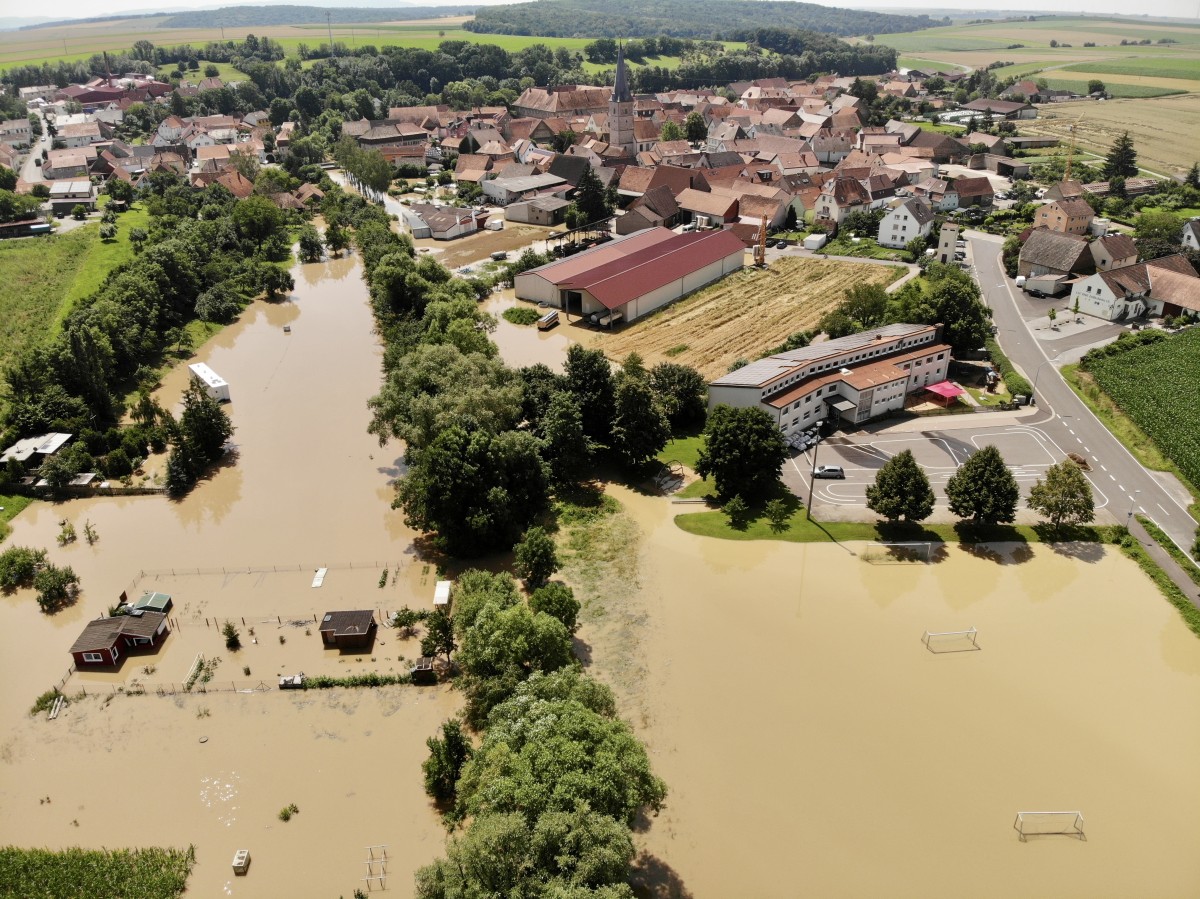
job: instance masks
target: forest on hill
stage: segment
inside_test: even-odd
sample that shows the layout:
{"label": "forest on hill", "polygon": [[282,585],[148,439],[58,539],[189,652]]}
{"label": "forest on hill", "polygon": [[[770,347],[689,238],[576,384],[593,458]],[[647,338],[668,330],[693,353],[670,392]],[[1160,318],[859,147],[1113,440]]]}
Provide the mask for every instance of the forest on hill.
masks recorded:
{"label": "forest on hill", "polygon": [[474,19],[462,27],[480,33],[565,37],[602,37],[617,38],[662,35],[716,39],[734,39],[732,33],[761,28],[800,29],[846,36],[914,31],[942,24],[925,15],[913,16],[829,7],[809,3],[772,0],[638,0],[617,5],[604,0],[540,0],[533,2],[477,8]]}

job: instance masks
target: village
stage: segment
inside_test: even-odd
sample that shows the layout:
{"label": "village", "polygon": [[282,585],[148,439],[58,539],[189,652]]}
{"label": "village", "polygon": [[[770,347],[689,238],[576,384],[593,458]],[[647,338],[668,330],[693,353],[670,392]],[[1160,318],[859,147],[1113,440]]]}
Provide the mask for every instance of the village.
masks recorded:
{"label": "village", "polygon": [[[2,549],[47,546],[28,567],[71,572],[51,603],[27,580],[4,589],[5,672],[18,686],[0,701],[4,805],[24,810],[0,841],[24,845],[192,846],[188,895],[331,895],[388,890],[427,899],[442,854],[496,810],[435,791],[429,766],[459,727],[481,759],[515,707],[563,700],[556,677],[595,677],[648,772],[629,820],[630,896],[786,895],[785,880],[820,895],[878,895],[950,852],[956,883],[980,866],[1005,894],[1038,877],[1061,895],[1100,895],[1135,850],[1164,872],[1165,895],[1186,895],[1193,873],[1172,862],[1194,839],[1196,778],[1145,783],[1154,758],[1134,732],[1083,739],[1128,719],[1162,752],[1187,754],[1200,738],[1194,720],[1179,721],[1200,669],[1187,564],[1196,527],[1186,478],[1146,470],[1064,378],[1115,347],[1193,336],[1200,317],[1200,218],[1161,214],[1200,173],[1158,178],[1137,167],[1134,135],[1116,136],[1108,161],[1024,128],[1051,104],[1108,102],[1105,89],[1071,92],[1020,79],[997,86],[977,71],[900,68],[879,75],[758,78],[717,88],[638,92],[622,44],[603,84],[527,84],[514,100],[315,110],[289,100],[243,112],[254,84],[196,70],[99,75],[82,84],[21,86],[30,117],[0,122],[0,164],[17,174],[0,239],[51,241],[94,223],[123,232],[133,259],[155,250],[133,215],[215,221],[244,203],[271,207],[269,237],[229,237],[229,252],[283,250],[243,303],[190,346],[178,332],[159,372],[139,370],[121,425],[180,420],[200,406],[229,425],[205,470],[178,491],[170,469],[179,447],[118,446],[120,433],[10,424],[0,458],[4,494],[22,498]],[[611,396],[607,436],[596,440],[586,400],[575,414],[585,474],[562,480],[548,457],[541,505],[517,529],[486,531],[479,522],[529,490],[520,452],[552,453],[554,396],[588,396],[581,358],[602,366],[614,396],[637,389],[658,404],[635,437]],[[724,415],[758,416],[783,450],[760,503],[723,488],[714,449]],[[461,477],[466,552],[409,492],[450,433]],[[712,661],[729,642],[713,635],[742,613],[766,620],[764,682],[747,691]],[[92,754],[112,765],[136,755],[173,758],[155,803],[139,806],[88,763]],[[1010,516],[962,511],[961,470],[991,451],[1012,488]],[[915,461],[930,497],[925,515],[880,512],[880,475],[900,455]],[[1065,465],[1089,504],[1061,529],[1036,493]],[[1028,772],[1005,760],[1022,728],[1079,753]],[[1132,540],[1187,591],[1169,603],[1117,547]],[[655,373],[687,378],[693,421],[665,412]],[[735,873],[722,862],[763,849],[784,858],[797,838],[804,858]],[[856,832],[879,848],[881,863],[847,873]],[[779,745],[752,747],[741,737],[775,717]],[[554,564],[525,559],[534,530]],[[1156,813],[1170,826],[1160,839],[1137,825]],[[396,383],[423,395],[397,415]],[[472,629],[495,626],[486,653],[472,647]],[[494,659],[519,647],[529,655],[513,669]],[[430,507],[451,476],[426,482]],[[717,821],[757,818],[732,836]],[[798,746],[805,764],[778,783]],[[557,639],[571,661],[546,662]],[[1025,842],[1069,849],[1034,856]],[[866,824],[845,811],[872,806]]]}

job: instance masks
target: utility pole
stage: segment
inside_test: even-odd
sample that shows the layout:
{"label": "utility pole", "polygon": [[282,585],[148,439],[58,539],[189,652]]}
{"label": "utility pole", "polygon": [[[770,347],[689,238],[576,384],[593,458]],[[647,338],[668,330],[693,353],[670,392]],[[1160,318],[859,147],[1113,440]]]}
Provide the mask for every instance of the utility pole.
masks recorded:
{"label": "utility pole", "polygon": [[807,505],[806,514],[807,519],[811,521],[811,511],[815,486],[815,474],[818,450],[821,440],[819,436],[813,447],[813,454],[812,467],[810,473],[810,487]]}

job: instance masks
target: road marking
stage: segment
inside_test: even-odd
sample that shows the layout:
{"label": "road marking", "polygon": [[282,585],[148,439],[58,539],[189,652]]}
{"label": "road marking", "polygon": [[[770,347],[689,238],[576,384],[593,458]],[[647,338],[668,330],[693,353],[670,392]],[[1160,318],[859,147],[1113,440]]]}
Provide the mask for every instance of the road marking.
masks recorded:
{"label": "road marking", "polygon": [[1116,479],[1115,476],[1111,474],[1109,475],[1110,479],[1114,481],[1115,483]]}
{"label": "road marking", "polygon": [[1106,472],[1107,472],[1107,467],[1102,464],[1101,464],[1100,468]]}
{"label": "road marking", "polygon": [[1156,503],[1157,506],[1162,510],[1164,514],[1171,514],[1160,504]]}
{"label": "road marking", "polygon": [[1084,446],[1085,452],[1091,453],[1090,448],[1089,448],[1085,446],[1085,448]]}
{"label": "road marking", "polygon": [[1082,446],[1083,442],[1080,437],[1079,439],[1077,436],[1077,442],[1079,442]]}

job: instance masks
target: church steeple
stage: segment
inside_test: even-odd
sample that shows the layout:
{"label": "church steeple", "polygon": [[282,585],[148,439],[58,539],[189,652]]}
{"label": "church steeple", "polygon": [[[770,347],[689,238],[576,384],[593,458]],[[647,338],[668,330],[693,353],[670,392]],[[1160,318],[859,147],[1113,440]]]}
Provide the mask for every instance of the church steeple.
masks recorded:
{"label": "church steeple", "polygon": [[619,44],[614,87],[612,97],[612,102],[632,102],[633,98],[629,89],[623,50],[623,44]]}

